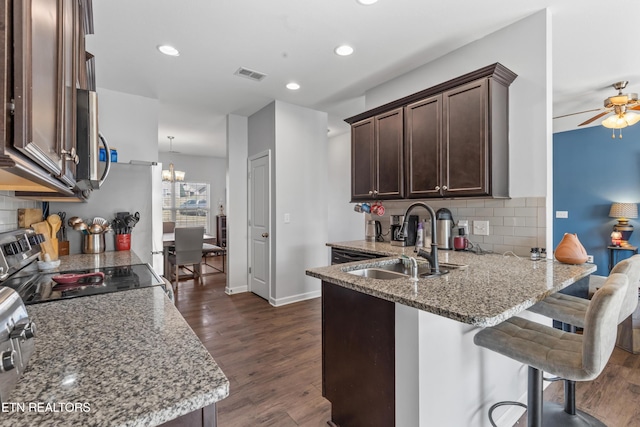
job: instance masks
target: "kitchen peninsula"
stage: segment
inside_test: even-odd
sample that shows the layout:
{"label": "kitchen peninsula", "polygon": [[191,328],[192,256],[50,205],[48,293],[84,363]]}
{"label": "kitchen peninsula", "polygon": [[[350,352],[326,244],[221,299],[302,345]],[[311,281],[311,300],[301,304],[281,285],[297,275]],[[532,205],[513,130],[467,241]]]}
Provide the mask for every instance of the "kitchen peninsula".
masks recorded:
{"label": "kitchen peninsula", "polygon": [[539,300],[593,273],[597,269],[593,264],[569,265],[550,260],[540,261],[495,254],[476,255],[470,252],[439,251],[441,268],[450,270],[446,275],[411,281],[408,276],[390,280],[374,279],[348,273],[362,268],[385,267],[400,262],[398,255],[415,256],[412,248],[394,247],[387,243],[354,241],[328,244],[333,247],[374,254],[387,257],[306,270],[308,275],[322,280],[323,308],[323,393],[332,403],[333,422],[347,425],[364,416],[363,420],[384,420],[384,425],[404,426],[459,425],[489,426],[486,411],[490,405],[500,400],[522,398],[526,390],[526,373],[521,364],[475,346],[472,340],[478,327],[492,326],[522,312]]}
{"label": "kitchen peninsula", "polygon": [[[215,404],[229,395],[229,381],[159,285],[124,291],[56,301],[26,306],[29,316],[37,327],[35,351],[24,374],[11,394],[11,406],[3,406],[0,426],[30,425],[99,426],[132,426],[181,425],[215,425]],[[74,255],[62,258],[61,269],[88,268],[129,265],[141,262],[134,252],[122,251],[91,255]]]}

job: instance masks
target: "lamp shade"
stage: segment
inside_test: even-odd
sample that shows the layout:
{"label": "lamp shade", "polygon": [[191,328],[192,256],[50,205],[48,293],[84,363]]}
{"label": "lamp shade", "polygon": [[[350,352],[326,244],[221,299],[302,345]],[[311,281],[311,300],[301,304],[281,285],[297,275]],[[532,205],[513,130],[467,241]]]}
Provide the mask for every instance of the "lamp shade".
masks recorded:
{"label": "lamp shade", "polygon": [[638,211],[636,203],[612,203],[609,214],[609,217],[618,218],[638,218]]}

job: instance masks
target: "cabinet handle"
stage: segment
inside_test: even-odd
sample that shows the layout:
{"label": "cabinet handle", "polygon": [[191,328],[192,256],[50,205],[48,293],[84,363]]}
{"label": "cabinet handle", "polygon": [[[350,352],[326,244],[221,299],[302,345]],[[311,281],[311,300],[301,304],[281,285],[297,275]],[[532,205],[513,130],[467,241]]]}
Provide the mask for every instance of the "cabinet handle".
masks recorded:
{"label": "cabinet handle", "polygon": [[445,191],[449,188],[445,185],[445,186],[442,187],[442,190]]}
{"label": "cabinet handle", "polygon": [[440,186],[436,186],[435,189],[437,191],[441,190],[440,189]]}
{"label": "cabinet handle", "polygon": [[62,148],[61,153],[66,161],[72,161],[76,164],[80,163],[79,162],[79,156],[77,155],[75,147],[73,147],[68,151],[63,149]]}
{"label": "cabinet handle", "polygon": [[377,189],[376,191],[375,189],[373,192],[373,195],[377,195],[378,193]]}
{"label": "cabinet handle", "polygon": [[368,193],[369,195],[373,195],[374,193],[371,189]]}

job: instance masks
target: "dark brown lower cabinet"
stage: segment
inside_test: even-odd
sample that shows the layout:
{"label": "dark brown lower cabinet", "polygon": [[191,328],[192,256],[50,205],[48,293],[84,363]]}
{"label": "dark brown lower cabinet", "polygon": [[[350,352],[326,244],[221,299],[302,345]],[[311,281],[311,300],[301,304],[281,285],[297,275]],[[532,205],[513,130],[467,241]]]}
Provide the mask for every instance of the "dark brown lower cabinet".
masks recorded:
{"label": "dark brown lower cabinet", "polygon": [[217,417],[216,404],[214,403],[203,408],[184,415],[176,419],[167,422],[161,425],[161,427],[217,427]]}
{"label": "dark brown lower cabinet", "polygon": [[394,303],[322,281],[322,350],[323,396],[332,403],[332,422],[342,427],[359,426],[373,427],[378,426],[390,427],[395,425],[395,308]]}

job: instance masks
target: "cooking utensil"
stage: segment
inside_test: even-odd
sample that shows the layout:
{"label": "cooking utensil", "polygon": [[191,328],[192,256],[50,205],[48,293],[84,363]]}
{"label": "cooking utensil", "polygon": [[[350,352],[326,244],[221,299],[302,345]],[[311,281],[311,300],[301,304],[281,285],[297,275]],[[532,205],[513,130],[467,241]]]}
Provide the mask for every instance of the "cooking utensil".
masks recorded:
{"label": "cooking utensil", "polygon": [[52,280],[58,283],[66,284],[71,283],[77,283],[80,279],[88,277],[99,276],[103,281],[105,276],[103,272],[94,272],[92,273],[87,273],[83,274],[75,273],[71,273],[56,275],[52,277]]}
{"label": "cooking utensil", "polygon": [[69,218],[68,224],[70,227],[74,227],[75,225],[79,223],[84,222],[82,218],[76,216]]}
{"label": "cooking utensil", "polygon": [[98,224],[104,227],[106,225],[109,223],[105,218],[99,217],[95,217],[92,221],[93,224]]}
{"label": "cooking utensil", "polygon": [[135,214],[131,215],[127,215],[124,220],[127,227],[133,228],[138,222],[140,218],[140,216],[139,212],[135,212]]}
{"label": "cooking utensil", "polygon": [[92,234],[99,234],[103,232],[104,228],[101,224],[97,223],[94,223],[89,226],[89,232]]}
{"label": "cooking utensil", "polygon": [[81,233],[83,234],[88,234],[88,228],[87,224],[83,222],[78,222],[80,223],[77,223],[73,226],[74,230],[83,232]]}
{"label": "cooking utensil", "polygon": [[59,238],[62,241],[67,241],[66,228],[66,213],[64,212],[59,212],[56,214],[60,217],[61,221],[60,235]]}

